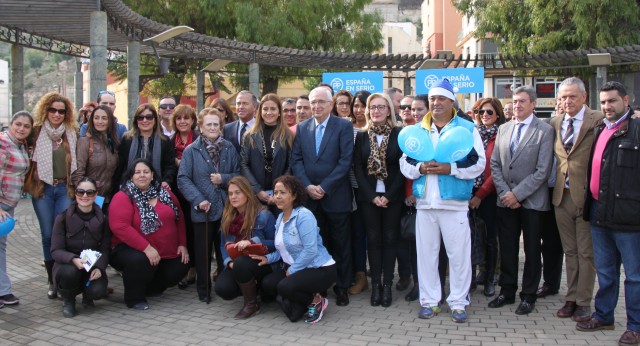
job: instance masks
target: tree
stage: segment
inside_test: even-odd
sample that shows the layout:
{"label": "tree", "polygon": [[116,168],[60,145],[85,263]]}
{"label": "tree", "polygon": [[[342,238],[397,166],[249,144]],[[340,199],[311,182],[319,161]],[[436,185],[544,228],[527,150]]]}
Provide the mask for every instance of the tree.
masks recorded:
{"label": "tree", "polygon": [[[370,53],[382,47],[382,36],[380,30],[382,19],[378,14],[363,13],[364,6],[373,0],[336,0],[314,1],[284,0],[246,0],[242,1],[222,0],[184,0],[180,1],[158,0],[137,1],[133,0],[123,0],[133,10],[148,18],[169,25],[189,25],[197,32],[212,36],[247,42],[291,48],[327,51]],[[277,91],[279,82],[293,80],[292,75],[304,73],[297,69],[262,65],[260,69],[260,81],[263,87],[263,94]],[[227,70],[234,72],[233,85],[242,86],[246,80],[247,65],[231,64]]]}
{"label": "tree", "polygon": [[640,23],[640,9],[637,0],[582,0],[578,1],[558,0],[453,0],[454,5],[466,15],[476,16],[477,24],[476,37],[487,37],[496,41],[502,53],[517,54],[553,52],[551,51],[610,47],[614,46],[636,44],[640,42],[640,33],[637,29]]}

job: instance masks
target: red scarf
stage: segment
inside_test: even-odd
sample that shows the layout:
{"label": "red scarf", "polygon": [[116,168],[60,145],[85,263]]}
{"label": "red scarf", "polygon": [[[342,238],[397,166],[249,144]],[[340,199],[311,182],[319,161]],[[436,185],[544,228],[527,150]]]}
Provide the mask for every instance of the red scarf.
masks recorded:
{"label": "red scarf", "polygon": [[176,159],[181,160],[182,155],[185,148],[193,142],[193,132],[192,130],[189,134],[188,138],[186,143],[183,142],[181,137],[179,133],[177,132],[176,132],[174,141],[175,145]]}
{"label": "red scarf", "polygon": [[241,234],[241,230],[244,223],[244,214],[238,214],[232,221],[229,226],[229,234],[235,236],[235,242],[239,241],[244,240],[244,236]]}

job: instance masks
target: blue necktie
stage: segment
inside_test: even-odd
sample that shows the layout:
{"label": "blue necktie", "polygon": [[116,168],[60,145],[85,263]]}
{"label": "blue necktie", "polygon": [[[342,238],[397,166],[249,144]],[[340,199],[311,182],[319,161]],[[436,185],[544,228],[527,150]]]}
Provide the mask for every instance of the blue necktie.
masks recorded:
{"label": "blue necktie", "polygon": [[516,123],[517,128],[518,126],[516,135],[510,144],[510,150],[512,157],[515,152],[518,146],[520,139],[521,135],[521,131],[523,127],[524,123]]}
{"label": "blue necktie", "polygon": [[316,155],[318,155],[323,135],[324,129],[324,125],[321,124],[316,127]]}
{"label": "blue necktie", "polygon": [[574,127],[573,125],[574,119],[569,117],[567,127],[564,137],[562,139],[564,147],[567,153],[569,153],[573,145],[574,141]]}

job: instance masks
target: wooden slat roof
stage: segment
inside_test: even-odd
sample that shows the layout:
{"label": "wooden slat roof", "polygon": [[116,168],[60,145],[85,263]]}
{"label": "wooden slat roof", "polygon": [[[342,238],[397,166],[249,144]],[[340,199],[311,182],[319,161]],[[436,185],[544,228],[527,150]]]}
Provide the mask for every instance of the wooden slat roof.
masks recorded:
{"label": "wooden slat roof", "polygon": [[[157,45],[158,53],[164,57],[174,57],[194,61],[193,65],[202,67],[215,58],[241,63],[255,62],[264,65],[325,69],[330,70],[344,69],[351,70],[390,70],[409,71],[418,68],[430,55],[370,54],[314,51],[262,45],[213,37],[192,32],[183,34]],[[87,58],[90,44],[89,29],[90,13],[98,8],[96,0],[1,0],[0,5],[0,40],[20,45]],[[466,67],[483,66],[486,70],[541,69],[588,66],[587,53],[611,53],[613,66],[640,63],[640,45],[630,46],[522,55],[490,55],[433,57],[445,59],[444,67]],[[115,54],[126,52],[128,40],[142,41],[171,27],[148,19],[132,11],[119,0],[102,0],[101,5],[108,17],[108,49]],[[140,51],[144,54],[154,54],[151,46],[142,43]]]}

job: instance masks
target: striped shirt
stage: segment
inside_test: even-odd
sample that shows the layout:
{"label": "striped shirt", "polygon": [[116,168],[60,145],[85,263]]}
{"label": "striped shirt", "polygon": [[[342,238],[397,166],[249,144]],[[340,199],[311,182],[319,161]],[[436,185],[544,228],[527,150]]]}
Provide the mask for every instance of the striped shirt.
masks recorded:
{"label": "striped shirt", "polygon": [[0,203],[13,207],[17,206],[23,190],[24,179],[29,167],[30,161],[25,146],[19,143],[7,132],[0,132],[0,176],[1,180],[0,191]]}

